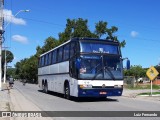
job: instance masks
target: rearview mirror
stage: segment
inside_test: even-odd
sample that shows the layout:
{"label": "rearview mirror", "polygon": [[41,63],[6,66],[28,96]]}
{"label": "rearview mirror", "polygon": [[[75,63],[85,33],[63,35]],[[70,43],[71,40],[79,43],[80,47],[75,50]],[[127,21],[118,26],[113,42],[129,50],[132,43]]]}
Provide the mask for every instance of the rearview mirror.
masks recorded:
{"label": "rearview mirror", "polygon": [[130,61],[131,60],[127,59],[126,66],[127,70],[131,69],[130,68]]}
{"label": "rearview mirror", "polygon": [[130,60],[126,57],[127,58],[122,58],[121,57],[122,61],[127,60],[126,63],[126,69],[129,70],[130,68]]}

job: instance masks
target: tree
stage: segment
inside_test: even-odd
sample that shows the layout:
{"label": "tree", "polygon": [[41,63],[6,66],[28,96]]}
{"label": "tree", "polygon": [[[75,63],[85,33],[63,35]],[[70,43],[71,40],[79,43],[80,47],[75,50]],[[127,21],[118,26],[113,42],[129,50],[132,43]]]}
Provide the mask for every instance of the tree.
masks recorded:
{"label": "tree", "polygon": [[39,56],[45,52],[50,50],[58,45],[58,43],[56,39],[52,37],[48,37],[44,42],[44,45],[42,47],[38,46],[37,46],[36,50],[37,50],[36,54],[30,57],[31,58],[26,58],[22,60],[21,61],[16,63],[15,67],[16,69],[15,74],[16,72],[16,78],[23,79],[27,79],[28,82],[37,82],[37,78],[38,70],[37,72],[38,66],[38,62]]}
{"label": "tree", "polygon": [[[4,76],[4,69],[5,61],[5,57],[6,57],[6,64],[12,62],[12,61],[14,58],[14,56],[12,52],[7,50],[3,50],[2,53],[2,73]],[[6,52],[6,56],[5,56],[5,52]],[[7,67],[7,66],[6,65],[6,67]]]}
{"label": "tree", "polygon": [[85,20],[81,18],[77,18],[79,19],[72,19],[74,20],[68,19],[67,18],[67,22],[66,27],[64,31],[64,32],[59,33],[59,44],[61,44],[65,42],[71,38],[78,37],[84,37],[97,38],[97,35],[96,35],[89,30],[88,25],[88,20]]}
{"label": "tree", "polygon": [[26,60],[27,62],[27,58],[26,58],[22,60],[21,61],[16,63],[15,67],[16,69],[15,73],[16,73],[18,79],[25,79],[26,78],[26,74],[27,74],[25,70],[24,71]]}
{"label": "tree", "polygon": [[159,75],[160,77],[160,66],[158,65],[154,67],[156,68],[156,69],[159,73],[158,77]]}
{"label": "tree", "polygon": [[99,21],[100,22],[96,23],[95,28],[96,28],[95,33],[98,37],[99,38],[100,38],[104,35],[106,34],[107,30],[107,25],[108,23],[107,22]]}
{"label": "tree", "polygon": [[43,53],[43,51],[41,47],[39,46],[37,46],[36,49],[36,54],[35,54],[37,58]]}
{"label": "tree", "polygon": [[15,71],[17,69],[13,68],[7,68],[6,78],[9,78],[11,76],[14,78],[16,78]]}
{"label": "tree", "polygon": [[[2,52],[2,66],[4,66],[5,61],[5,57],[6,57],[6,62],[8,63],[12,62],[12,61],[14,58],[14,56],[12,52],[7,50],[4,50]],[[5,51],[6,51],[6,56],[5,55]]]}
{"label": "tree", "polygon": [[110,40],[117,41],[119,42],[121,47],[125,47],[126,43],[124,39],[121,43],[119,39],[118,41],[118,37],[115,35],[115,31],[116,33],[118,31],[118,27],[114,26],[110,26],[112,27],[110,28],[107,27],[108,23],[103,21],[98,21],[100,22],[96,23],[95,29],[96,27],[95,33],[100,39],[103,35],[107,35],[106,36],[105,38]]}
{"label": "tree", "polygon": [[[33,78],[36,82],[37,81],[37,77],[38,61],[40,55],[52,49],[65,42],[71,38],[78,37],[82,37],[97,38],[101,38],[105,35],[105,39],[109,39],[115,41],[119,41],[118,38],[114,33],[118,31],[118,28],[114,26],[113,26],[110,28],[107,27],[108,23],[103,21],[99,21],[99,22],[95,24],[95,30],[92,32],[89,28],[87,19],[77,18],[79,19],[67,19],[66,27],[65,27],[64,31],[59,33],[59,40],[58,40],[51,36],[44,40],[44,44],[41,48],[41,46],[37,46],[36,49],[37,50],[35,55],[33,55],[29,58],[26,58],[16,63],[15,68],[16,66],[16,71],[15,71],[17,79],[18,78],[23,79],[28,79],[31,83],[32,82]],[[126,43],[124,42],[126,41],[123,41],[119,43],[122,45],[120,46],[124,47]]]}
{"label": "tree", "polygon": [[130,70],[125,70],[124,73],[125,76],[135,76],[136,80],[137,79],[140,77],[145,77],[146,75],[146,69],[143,69],[142,66],[138,65],[134,65],[136,66],[131,66]]}
{"label": "tree", "polygon": [[32,83],[37,82],[38,69],[37,71],[38,67],[38,58],[37,60],[36,56],[32,56],[26,61],[24,70],[27,74],[26,73],[26,78],[28,81],[28,82]]}
{"label": "tree", "polygon": [[58,42],[56,41],[59,41],[54,38],[50,36],[51,37],[48,37],[44,42],[44,46],[43,44],[42,51],[43,53],[48,51],[52,49],[58,45]]}

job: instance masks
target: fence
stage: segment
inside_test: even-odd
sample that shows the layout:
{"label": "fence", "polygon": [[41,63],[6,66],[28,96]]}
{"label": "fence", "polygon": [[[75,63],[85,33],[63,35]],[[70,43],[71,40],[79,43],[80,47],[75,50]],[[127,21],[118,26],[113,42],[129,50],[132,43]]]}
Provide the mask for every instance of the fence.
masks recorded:
{"label": "fence", "polygon": [[135,76],[124,76],[124,86],[128,86],[135,87],[135,83],[136,81]]}

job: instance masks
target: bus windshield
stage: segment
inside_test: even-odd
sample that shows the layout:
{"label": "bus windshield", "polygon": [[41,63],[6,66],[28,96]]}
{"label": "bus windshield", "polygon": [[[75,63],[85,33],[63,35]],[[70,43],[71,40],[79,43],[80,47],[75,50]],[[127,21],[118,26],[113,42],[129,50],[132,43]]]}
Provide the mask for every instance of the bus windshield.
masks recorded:
{"label": "bus windshield", "polygon": [[91,42],[80,42],[80,49],[81,51],[79,52],[92,53],[103,53],[114,54],[118,54],[118,46],[116,45],[112,45],[103,43],[99,43],[93,42],[95,43]]}
{"label": "bus windshield", "polygon": [[82,79],[93,79],[110,80],[118,80],[123,79],[123,75],[122,62],[119,55],[81,55],[79,59],[80,66],[78,72],[79,70],[79,78]]}

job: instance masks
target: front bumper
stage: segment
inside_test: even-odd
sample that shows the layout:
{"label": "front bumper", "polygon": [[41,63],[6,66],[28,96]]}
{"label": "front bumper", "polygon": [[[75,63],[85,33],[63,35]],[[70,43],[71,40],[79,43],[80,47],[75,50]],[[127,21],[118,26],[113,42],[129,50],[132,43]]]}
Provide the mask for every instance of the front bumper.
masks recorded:
{"label": "front bumper", "polygon": [[78,97],[100,97],[115,96],[121,96],[123,91],[123,88],[86,88],[88,89],[84,88],[79,88],[78,93]]}

